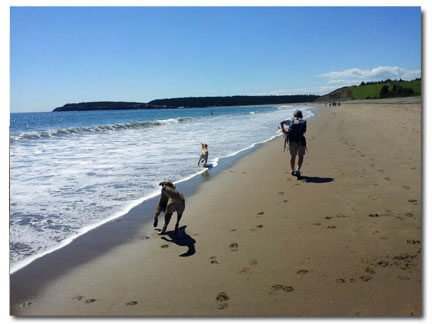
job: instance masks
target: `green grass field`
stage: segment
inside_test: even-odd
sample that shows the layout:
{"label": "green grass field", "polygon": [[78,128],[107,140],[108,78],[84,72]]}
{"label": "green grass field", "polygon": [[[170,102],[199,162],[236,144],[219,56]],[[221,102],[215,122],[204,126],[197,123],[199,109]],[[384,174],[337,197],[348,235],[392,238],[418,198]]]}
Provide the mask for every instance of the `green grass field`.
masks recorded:
{"label": "green grass field", "polygon": [[421,95],[421,80],[413,80],[411,81],[391,81],[383,83],[359,86],[355,86],[350,89],[350,94],[351,92],[352,99],[356,100],[363,99],[376,99],[380,97],[381,88],[386,84],[391,91],[393,85],[397,85],[404,88],[409,88],[413,90],[415,95]]}

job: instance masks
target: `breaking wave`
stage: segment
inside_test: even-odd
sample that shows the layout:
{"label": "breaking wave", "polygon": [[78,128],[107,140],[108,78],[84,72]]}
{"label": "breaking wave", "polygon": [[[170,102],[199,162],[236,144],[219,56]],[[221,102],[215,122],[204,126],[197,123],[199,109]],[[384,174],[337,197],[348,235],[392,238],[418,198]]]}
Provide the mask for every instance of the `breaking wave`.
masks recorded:
{"label": "breaking wave", "polygon": [[57,136],[62,136],[86,133],[91,133],[109,131],[114,131],[128,129],[134,129],[152,127],[160,126],[165,125],[175,124],[188,121],[194,118],[191,117],[180,117],[176,118],[172,118],[164,120],[159,120],[140,122],[126,123],[122,124],[104,125],[93,126],[83,127],[76,127],[64,129],[48,130],[41,131],[23,132],[16,134],[10,136],[11,141],[28,140],[34,139],[49,138]]}

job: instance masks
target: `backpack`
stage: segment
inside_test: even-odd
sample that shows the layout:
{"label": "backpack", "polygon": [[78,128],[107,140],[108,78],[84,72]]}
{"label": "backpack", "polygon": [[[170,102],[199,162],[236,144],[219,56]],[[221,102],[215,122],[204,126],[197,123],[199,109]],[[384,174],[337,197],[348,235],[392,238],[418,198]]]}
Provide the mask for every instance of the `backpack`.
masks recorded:
{"label": "backpack", "polygon": [[300,142],[305,131],[305,121],[302,119],[295,118],[292,122],[288,130],[287,137],[288,141],[291,143],[293,142],[300,143]]}

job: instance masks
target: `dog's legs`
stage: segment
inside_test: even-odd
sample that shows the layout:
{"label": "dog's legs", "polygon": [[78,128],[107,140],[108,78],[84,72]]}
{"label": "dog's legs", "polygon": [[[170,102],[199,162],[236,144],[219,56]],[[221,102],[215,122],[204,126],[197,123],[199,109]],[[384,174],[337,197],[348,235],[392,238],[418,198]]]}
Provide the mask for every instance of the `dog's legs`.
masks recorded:
{"label": "dog's legs", "polygon": [[153,226],[156,227],[157,227],[158,223],[158,217],[162,211],[161,207],[159,206],[161,205],[158,205],[156,210],[155,213]]}
{"label": "dog's legs", "polygon": [[174,235],[177,236],[178,229],[180,220],[182,216],[183,212],[184,211],[177,211],[177,221],[175,227]]}
{"label": "dog's legs", "polygon": [[159,233],[161,234],[165,234],[167,227],[170,221],[171,217],[173,213],[167,211],[165,214],[165,223],[161,232]]}

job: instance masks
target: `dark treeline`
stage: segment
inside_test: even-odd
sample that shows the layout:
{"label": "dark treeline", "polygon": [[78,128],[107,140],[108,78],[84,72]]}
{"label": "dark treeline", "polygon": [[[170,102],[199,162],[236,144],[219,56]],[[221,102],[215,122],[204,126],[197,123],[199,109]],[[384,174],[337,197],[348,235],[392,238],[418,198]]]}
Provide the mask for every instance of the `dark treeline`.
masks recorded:
{"label": "dark treeline", "polygon": [[86,102],[70,104],[65,104],[64,106],[56,108],[52,111],[77,111],[98,110],[115,110],[138,109],[142,109],[148,106],[144,103],[130,102],[118,102],[103,101],[99,102]]}
{"label": "dark treeline", "polygon": [[78,111],[101,110],[115,110],[138,109],[150,109],[173,108],[193,108],[206,107],[229,106],[252,105],[279,104],[306,102],[313,102],[320,96],[314,95],[283,95],[281,96],[238,96],[216,97],[193,97],[181,98],[161,99],[153,100],[148,103],[126,102],[113,102],[109,101],[91,102],[85,102],[73,104],[65,104],[64,106],[56,108],[52,111]]}
{"label": "dark treeline", "polygon": [[389,86],[385,85],[381,88],[379,98],[384,98],[401,97],[412,96],[415,94],[413,89],[409,88],[402,87],[397,85],[393,85],[390,91]]}
{"label": "dark treeline", "polygon": [[191,108],[200,107],[233,106],[244,105],[254,105],[277,104],[291,103],[308,102],[313,102],[320,96],[314,95],[282,95],[280,96],[236,96],[214,97],[191,97],[183,98],[161,99],[154,100],[147,103],[150,105],[163,106],[169,108],[187,107]]}
{"label": "dark treeline", "polygon": [[420,81],[421,79],[422,78],[417,78],[413,80],[406,80],[400,79],[398,80],[394,79],[396,80],[386,79],[388,80],[374,81],[366,82],[362,81],[360,85],[361,86],[369,85],[380,84],[392,82],[399,82],[416,81]]}

